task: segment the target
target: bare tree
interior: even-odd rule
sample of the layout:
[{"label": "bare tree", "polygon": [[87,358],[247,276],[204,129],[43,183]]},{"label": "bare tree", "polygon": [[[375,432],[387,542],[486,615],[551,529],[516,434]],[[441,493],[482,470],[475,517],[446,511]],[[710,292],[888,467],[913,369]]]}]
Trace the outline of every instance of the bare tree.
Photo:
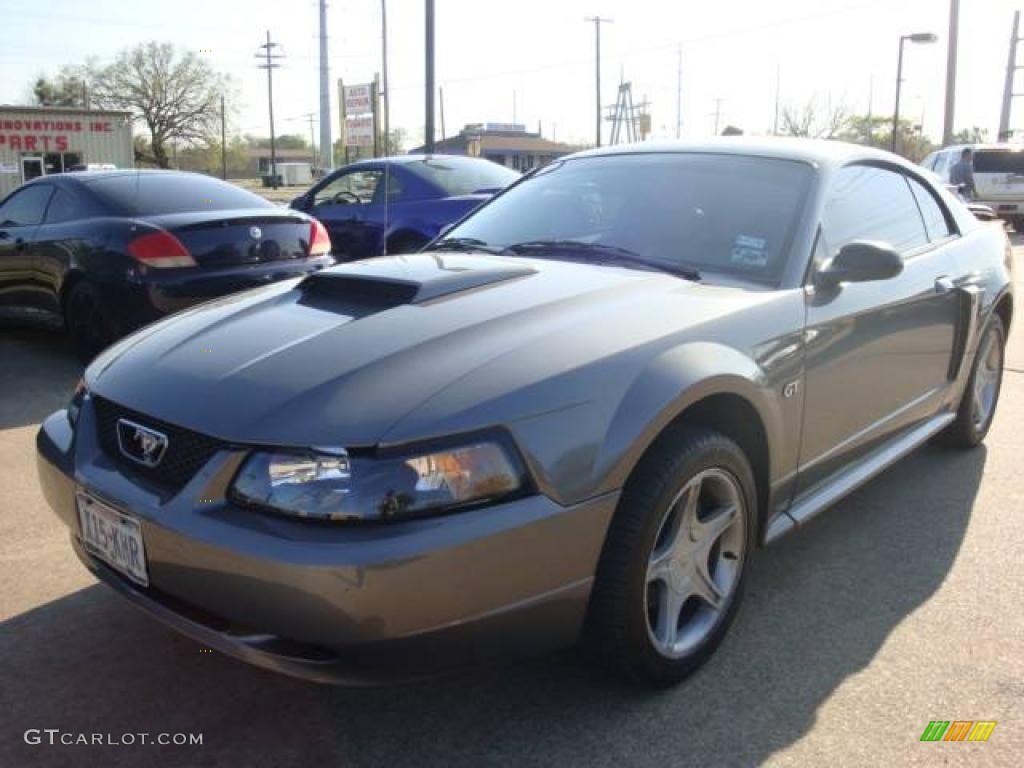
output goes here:
[{"label": "bare tree", "polygon": [[800,106],[789,104],[784,106],[781,115],[781,131],[783,135],[824,139],[836,138],[845,128],[849,115],[847,108],[843,105],[833,106],[829,103],[822,107],[817,96],[813,96]]},{"label": "bare tree", "polygon": [[90,98],[94,106],[130,112],[135,120],[144,124],[149,134],[148,151],[152,154],[141,158],[163,168],[168,167],[168,144],[175,143],[187,146],[207,144],[219,134],[220,97],[232,88],[229,79],[217,73],[193,51],[178,51],[169,43],[149,42],[121,52],[112,64],[101,68],[94,66],[90,68]]}]

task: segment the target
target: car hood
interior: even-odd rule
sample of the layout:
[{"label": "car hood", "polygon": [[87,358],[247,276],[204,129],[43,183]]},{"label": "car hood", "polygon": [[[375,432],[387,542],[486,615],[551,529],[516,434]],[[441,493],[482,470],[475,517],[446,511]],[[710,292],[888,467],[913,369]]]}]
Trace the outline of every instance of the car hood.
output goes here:
[{"label": "car hood", "polygon": [[[428,253],[372,259],[342,265],[301,280],[276,284],[211,302],[154,324],[113,346],[89,367],[85,380],[91,392],[133,410],[231,442],[302,446],[317,445],[368,446],[380,443],[391,427],[437,393],[495,361],[515,354],[519,370],[551,366],[531,351],[563,347],[579,354],[608,355],[608,343],[584,343],[584,338],[611,340],[625,349],[638,343],[636,336],[622,333],[623,319],[631,317],[632,308],[649,308],[671,293],[693,308],[695,320],[726,311],[746,291],[714,289],[655,272],[606,266],[470,254]],[[664,323],[648,332],[665,334]]]}]

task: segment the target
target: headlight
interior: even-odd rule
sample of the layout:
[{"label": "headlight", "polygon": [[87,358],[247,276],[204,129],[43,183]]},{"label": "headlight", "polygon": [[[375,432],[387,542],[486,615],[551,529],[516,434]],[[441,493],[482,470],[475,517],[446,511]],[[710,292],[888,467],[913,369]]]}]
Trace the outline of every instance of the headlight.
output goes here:
[{"label": "headlight", "polygon": [[75,387],[73,395],[66,408],[68,420],[72,427],[76,427],[82,403],[87,392],[84,379],[79,379]]},{"label": "headlight", "polygon": [[300,517],[330,520],[382,520],[417,516],[494,501],[522,492],[526,481],[518,457],[498,440],[479,440],[451,447],[411,452],[399,455],[351,455],[344,450],[321,449],[298,453],[255,452],[243,465],[232,486],[232,497],[241,503]]}]

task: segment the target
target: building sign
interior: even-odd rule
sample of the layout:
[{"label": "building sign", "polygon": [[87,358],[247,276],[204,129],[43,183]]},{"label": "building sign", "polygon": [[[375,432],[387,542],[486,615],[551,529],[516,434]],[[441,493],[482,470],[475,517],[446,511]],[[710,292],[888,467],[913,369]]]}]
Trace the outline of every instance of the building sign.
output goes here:
[{"label": "building sign", "polygon": [[6,163],[0,162],[0,174],[16,175],[19,174],[19,170],[17,164],[11,163]]},{"label": "building sign", "polygon": [[84,134],[106,134],[113,133],[115,129],[113,123],[108,120],[91,121],[71,120],[0,119],[0,149],[30,152],[61,152],[69,149],[69,136]]},{"label": "building sign", "polygon": [[345,146],[354,147],[374,147],[374,120],[372,116],[366,115],[367,116],[347,117],[345,121]]},{"label": "building sign", "polygon": [[371,113],[373,109],[372,84],[361,84],[363,85],[344,86],[344,108],[346,116],[361,115]]}]

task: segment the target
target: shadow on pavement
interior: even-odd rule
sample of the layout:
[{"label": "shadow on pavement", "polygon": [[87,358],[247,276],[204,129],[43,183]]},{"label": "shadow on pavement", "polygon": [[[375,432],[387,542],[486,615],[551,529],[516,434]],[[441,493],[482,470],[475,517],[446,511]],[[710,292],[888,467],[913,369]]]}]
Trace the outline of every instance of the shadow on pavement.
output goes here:
[{"label": "shadow on pavement", "polygon": [[[349,689],[322,687],[272,675],[209,652],[159,626],[97,584],[0,624],[0,707],[6,723],[0,765],[81,764],[102,758],[104,765],[168,764],[261,766],[455,764],[681,765],[686,764],[753,765],[802,737],[814,724],[819,707],[845,679],[867,666],[895,627],[936,592],[958,555],[986,462],[985,448],[958,454],[929,447],[917,452],[803,530],[754,557],[747,601],[731,634],[707,667],[678,689],[657,694],[635,690],[604,677],[569,652],[526,663],[387,689]],[[121,747],[25,746],[24,729],[50,727],[74,733],[202,732],[203,747]]]},{"label": "shadow on pavement", "polygon": [[37,424],[52,412],[66,404],[83,369],[74,354],[64,333],[50,323],[38,321],[20,321],[2,317],[0,321],[0,430]]}]

